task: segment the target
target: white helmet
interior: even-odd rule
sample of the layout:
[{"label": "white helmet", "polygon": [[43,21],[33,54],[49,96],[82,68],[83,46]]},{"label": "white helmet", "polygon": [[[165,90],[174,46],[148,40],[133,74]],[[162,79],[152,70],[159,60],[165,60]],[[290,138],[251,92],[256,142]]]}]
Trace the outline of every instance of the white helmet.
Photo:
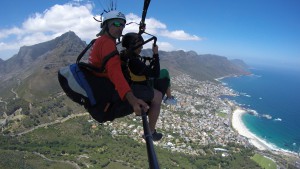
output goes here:
[{"label": "white helmet", "polygon": [[110,11],[108,12],[103,14],[103,18],[102,22],[101,27],[102,28],[106,21],[110,20],[111,19],[121,19],[125,21],[126,24],[126,19],[124,14],[118,11]]}]

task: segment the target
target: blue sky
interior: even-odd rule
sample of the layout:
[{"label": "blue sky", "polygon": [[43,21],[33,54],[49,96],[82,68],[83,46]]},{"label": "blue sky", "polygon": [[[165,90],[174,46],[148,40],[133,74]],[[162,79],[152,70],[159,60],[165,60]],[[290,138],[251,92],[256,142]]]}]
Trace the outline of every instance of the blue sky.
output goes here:
[{"label": "blue sky", "polygon": [[[180,0],[152,0],[149,7],[146,21],[147,27],[146,31],[157,36],[159,48],[166,51],[179,50],[179,49],[187,51],[192,50],[200,54],[214,54],[226,57],[230,59],[242,59],[249,64],[268,64],[293,67],[300,67],[300,0],[188,0],[184,1]],[[80,38],[88,42],[93,39],[100,29],[98,23],[94,21],[93,16],[99,17],[99,15],[109,4],[110,0],[95,0],[91,1],[81,0],[45,0],[41,1],[35,0],[2,0],[0,3],[1,8],[0,13],[0,58],[5,60],[17,53],[20,47],[26,45],[28,46],[53,39],[70,30],[75,32]],[[139,22],[142,12],[143,0],[114,0],[117,4],[117,9],[125,13],[128,21],[132,21]],[[123,32],[137,32],[139,28],[135,25],[127,25]]]}]

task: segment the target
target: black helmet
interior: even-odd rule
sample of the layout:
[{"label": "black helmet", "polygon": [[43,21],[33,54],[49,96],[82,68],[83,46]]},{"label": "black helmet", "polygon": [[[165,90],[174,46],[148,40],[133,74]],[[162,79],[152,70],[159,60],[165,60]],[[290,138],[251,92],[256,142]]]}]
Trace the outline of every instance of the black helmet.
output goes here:
[{"label": "black helmet", "polygon": [[136,43],[140,42],[144,42],[144,40],[142,36],[137,33],[136,33],[130,32],[132,33],[128,33],[123,36],[122,41],[122,46],[128,49],[129,48],[133,47],[137,44]]}]

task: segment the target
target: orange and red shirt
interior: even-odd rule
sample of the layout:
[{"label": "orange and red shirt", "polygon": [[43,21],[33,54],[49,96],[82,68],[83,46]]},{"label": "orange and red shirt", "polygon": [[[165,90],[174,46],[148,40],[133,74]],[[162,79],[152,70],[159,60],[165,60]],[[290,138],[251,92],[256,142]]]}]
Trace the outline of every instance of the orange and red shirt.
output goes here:
[{"label": "orange and red shirt", "polygon": [[[131,89],[129,85],[124,77],[123,73],[122,73],[120,56],[117,54],[109,59],[105,66],[105,72],[103,73],[95,73],[96,76],[108,78],[114,85],[121,99],[124,100],[125,98],[126,93],[130,91]],[[116,44],[115,40],[106,35],[103,35],[96,40],[92,47],[89,58],[89,63],[93,65],[93,66],[100,67],[105,56],[109,55],[112,52],[116,50]]]}]

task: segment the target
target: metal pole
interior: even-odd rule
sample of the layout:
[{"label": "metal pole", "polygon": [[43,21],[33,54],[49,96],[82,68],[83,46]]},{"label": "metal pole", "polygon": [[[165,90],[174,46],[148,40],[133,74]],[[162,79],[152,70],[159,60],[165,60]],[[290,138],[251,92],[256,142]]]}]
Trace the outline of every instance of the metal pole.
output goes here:
[{"label": "metal pole", "polygon": [[148,157],[149,165],[150,169],[159,169],[159,166],[156,154],[154,148],[152,137],[152,135],[149,126],[147,118],[147,114],[143,111],[142,112],[142,117],[144,133],[144,137],[146,141]]}]

